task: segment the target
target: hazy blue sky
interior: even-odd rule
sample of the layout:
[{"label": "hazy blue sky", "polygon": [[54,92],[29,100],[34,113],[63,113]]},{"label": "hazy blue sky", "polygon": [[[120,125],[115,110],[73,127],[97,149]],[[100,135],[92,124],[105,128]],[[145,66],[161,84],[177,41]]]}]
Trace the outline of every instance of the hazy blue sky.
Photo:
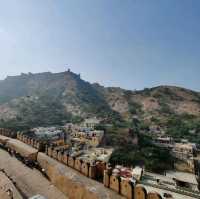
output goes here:
[{"label": "hazy blue sky", "polygon": [[4,78],[8,75],[20,74],[20,72],[38,72],[47,71],[56,72],[63,71],[67,68],[66,64],[69,64],[72,71],[80,73],[84,79],[93,82],[98,82],[106,86],[119,86],[130,89],[138,89],[166,84],[182,86],[200,91],[200,0],[5,0],[0,0],[0,79]]}]

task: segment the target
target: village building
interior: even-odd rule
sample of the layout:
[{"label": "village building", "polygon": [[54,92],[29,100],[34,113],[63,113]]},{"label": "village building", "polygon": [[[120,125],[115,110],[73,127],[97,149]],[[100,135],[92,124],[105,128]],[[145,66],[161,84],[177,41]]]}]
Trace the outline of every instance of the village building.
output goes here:
[{"label": "village building", "polygon": [[82,131],[75,131],[71,133],[71,138],[78,138],[78,140],[84,142],[88,145],[95,147],[96,147],[100,144],[102,140],[104,135],[104,131],[102,130],[96,130],[82,129]]},{"label": "village building", "polygon": [[168,172],[170,171],[166,172],[166,177],[168,177],[172,179],[173,179],[173,180],[178,188],[184,188],[194,191],[198,191],[198,183],[195,175],[191,173],[182,172],[172,171]]},{"label": "village building", "polygon": [[85,120],[83,123],[83,127],[94,129],[95,129],[95,128],[100,122],[100,120],[95,117],[94,118],[90,118],[86,119]]},{"label": "village building", "polygon": [[143,185],[149,191],[155,191],[165,198],[164,196],[169,196],[171,195],[173,199],[192,198],[198,198],[199,195],[198,184],[194,174],[183,172],[179,172],[169,171],[164,175],[162,175],[145,171],[140,182],[139,183]]},{"label": "village building", "polygon": [[162,147],[171,148],[169,149],[173,148],[174,142],[173,138],[169,137],[165,137],[161,136],[163,137],[158,137],[154,139],[154,143],[159,146]]},{"label": "village building", "polygon": [[188,160],[188,159],[193,157],[196,149],[196,145],[192,143],[175,143],[174,148],[173,146],[172,154],[177,158],[181,160]]}]

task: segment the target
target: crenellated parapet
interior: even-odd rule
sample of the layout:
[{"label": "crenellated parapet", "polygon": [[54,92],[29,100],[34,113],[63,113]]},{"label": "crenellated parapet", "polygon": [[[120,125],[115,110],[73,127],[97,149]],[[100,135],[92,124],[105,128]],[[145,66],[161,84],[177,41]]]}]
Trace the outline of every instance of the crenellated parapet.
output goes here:
[{"label": "crenellated parapet", "polygon": [[79,158],[76,158],[74,162],[74,169],[75,169],[80,172],[81,172],[81,166],[83,161]]},{"label": "crenellated parapet", "polygon": [[162,198],[158,193],[154,192],[149,192],[147,196],[147,199],[162,199]]},{"label": "crenellated parapet", "polygon": [[[128,199],[161,199],[161,197],[158,193],[150,192],[148,193],[146,189],[141,185],[138,184],[138,180],[135,178],[125,177],[120,175],[120,173],[116,172],[104,162],[99,161],[87,158],[81,155],[81,153],[72,153],[69,145],[63,145],[53,144],[49,145],[33,137],[30,137],[26,134],[18,132],[16,136],[18,140],[38,150],[36,151],[44,150],[47,156],[77,171],[83,175],[91,179],[98,180],[102,175],[103,181],[104,186],[111,190]],[[0,129],[1,134],[6,134],[12,135],[9,130]],[[25,152],[20,148],[20,150],[15,150],[18,152],[20,151],[23,157]],[[10,148],[15,145],[8,145],[9,149]],[[16,146],[20,146],[19,144]]]},{"label": "crenellated parapet", "polygon": [[6,136],[7,137],[16,138],[17,134],[16,132],[9,129],[1,128],[0,129],[0,135]]},{"label": "crenellated parapet", "polygon": [[81,173],[87,177],[89,177],[89,173],[90,163],[88,162],[83,161],[81,165]]},{"label": "crenellated parapet", "polygon": [[147,193],[147,190],[141,185],[137,185],[136,180],[128,178],[121,177],[120,175],[112,173],[112,168],[106,168],[108,169],[104,171],[104,181],[103,179],[104,186],[112,190],[125,197],[126,198],[131,199],[135,198],[136,199],[162,199],[162,197],[157,193],[151,192]]},{"label": "crenellated parapet", "polygon": [[92,179],[97,179],[99,175],[100,176],[103,176],[104,170],[106,169],[106,165],[104,162],[94,161],[82,158],[82,157],[77,155],[77,156],[70,154],[69,150],[69,146],[66,145],[61,147],[62,146],[57,147],[57,146],[50,145],[46,145],[45,153],[50,157],[66,165],[67,166],[72,168],[84,175]]},{"label": "crenellated parapet", "polygon": [[[38,153],[38,158],[37,160],[39,165],[48,177],[53,185],[57,187],[59,189],[65,194],[66,194],[67,198],[77,198],[98,199],[123,199],[125,198],[121,196],[111,190],[104,187],[103,184],[89,178],[83,175],[80,175],[80,173],[75,171],[76,170],[66,166],[43,153]],[[83,166],[83,164],[80,165]]]},{"label": "crenellated parapet", "polygon": [[140,199],[147,199],[148,195],[146,189],[142,186],[135,186],[134,191],[134,197]]},{"label": "crenellated parapet", "polygon": [[[33,148],[32,146],[39,147],[39,141],[22,133],[18,133],[17,136],[18,139],[14,139],[1,135],[0,136],[0,144],[1,148],[5,149],[12,155],[16,155],[16,157],[20,157],[20,160],[27,165],[31,166],[36,164],[49,178],[54,185],[64,192],[72,195],[73,197],[74,192],[70,192],[69,187],[71,184],[71,180],[73,176],[77,176],[74,179],[74,190],[76,190],[80,183],[77,179],[84,179],[83,184],[79,187],[82,188],[85,184],[85,180],[88,179],[91,185],[94,183],[106,187],[107,188],[102,190],[110,193],[115,196],[110,198],[144,199],[162,199],[159,193],[151,192],[154,188],[161,189],[162,188],[149,183],[145,184],[139,176],[141,176],[140,170],[136,167],[134,169],[121,166],[117,164],[114,169],[108,164],[92,159],[92,160],[88,158],[88,154],[72,152],[70,147],[67,145],[62,146],[50,145],[46,145],[45,153],[38,153],[38,149]],[[199,196],[197,192],[189,195],[189,192],[183,192],[181,193],[173,190],[163,189],[167,191],[173,192],[172,195],[168,194],[170,198],[177,193],[184,197],[184,195],[190,196],[194,196],[196,199]],[[90,198],[91,190],[94,194],[98,189],[94,191],[93,187],[88,190],[88,186],[85,186],[88,191],[89,195],[85,196],[85,187],[81,192],[85,198]],[[98,178],[101,172],[103,172],[103,184],[98,182]],[[199,173],[197,169],[196,173],[197,177]],[[106,198],[104,194],[102,198]],[[66,170],[65,175],[64,174],[64,170]]]},{"label": "crenellated parapet", "polygon": [[134,194],[134,183],[131,181],[127,179],[121,178],[120,181],[120,194],[124,196],[129,199],[132,199]]},{"label": "crenellated parapet", "polygon": [[44,151],[45,149],[45,144],[46,146],[45,142],[41,141],[40,140],[33,137],[31,137],[21,132],[17,132],[16,138],[21,141],[25,143],[26,144],[30,145],[34,148],[39,150],[37,151]]}]

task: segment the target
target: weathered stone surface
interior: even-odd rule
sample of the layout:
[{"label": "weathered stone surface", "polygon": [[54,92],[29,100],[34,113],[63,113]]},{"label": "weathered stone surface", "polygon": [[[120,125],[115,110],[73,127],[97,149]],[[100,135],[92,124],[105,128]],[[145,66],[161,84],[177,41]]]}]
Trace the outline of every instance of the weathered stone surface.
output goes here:
[{"label": "weathered stone surface", "polygon": [[87,162],[83,162],[81,166],[81,173],[88,177],[89,175],[89,164]]},{"label": "weathered stone surface", "polygon": [[[11,199],[13,197],[15,199],[23,199],[23,198],[16,188],[15,187],[11,180],[2,172],[0,172],[0,198],[3,199]],[[10,189],[11,192],[9,197],[9,193],[8,195]]]},{"label": "weathered stone surface", "polygon": [[77,171],[81,171],[81,164],[82,164],[80,159],[76,159],[75,162],[75,166],[74,167]]},{"label": "weathered stone surface", "polygon": [[[31,196],[39,194],[41,195],[48,199],[68,199],[68,197],[66,196],[48,181],[38,170],[27,167],[22,163],[14,157],[9,155],[6,151],[0,149],[0,169],[4,169],[8,176],[10,176],[15,183],[16,183],[16,187],[18,187],[25,197],[26,198],[33,197]],[[2,195],[3,195],[3,193],[1,194],[0,192],[0,199],[4,199]],[[20,199],[15,197],[14,197],[14,199]],[[2,179],[0,175],[0,180]]]},{"label": "weathered stone surface", "polygon": [[157,193],[153,192],[149,192],[147,198],[148,199],[162,199],[161,196]]},{"label": "weathered stone surface", "polygon": [[1,190],[0,191],[0,198],[3,199],[10,199],[10,197],[6,194],[8,193],[6,193]]},{"label": "weathered stone surface", "polygon": [[121,190],[120,191],[121,195],[125,196],[126,198],[131,199],[133,198],[133,186],[129,180],[125,179],[121,179],[120,186]]},{"label": "weathered stone surface", "polygon": [[103,184],[99,183],[88,178],[82,175],[78,172],[64,165],[42,153],[38,153],[38,161],[39,165],[43,168],[50,179],[55,186],[57,187],[71,199],[122,199],[123,197],[121,196],[109,189],[105,188]]},{"label": "weathered stone surface", "polygon": [[68,166],[72,168],[74,168],[74,163],[75,165],[74,158],[70,156],[68,158]]},{"label": "weathered stone surface", "polygon": [[10,138],[9,138],[5,136],[0,135],[0,144],[4,146]]},{"label": "weathered stone surface", "polygon": [[9,139],[6,144],[6,146],[10,149],[15,151],[21,155],[22,157],[30,159],[35,161],[37,158],[37,152],[39,151],[30,146],[18,140],[14,139]]},{"label": "weathered stone surface", "polygon": [[119,193],[120,189],[120,185],[119,178],[115,176],[110,176],[110,188]]},{"label": "weathered stone surface", "polygon": [[147,193],[146,189],[142,186],[136,186],[135,189],[135,193],[134,194],[136,199],[146,199],[147,197]]}]

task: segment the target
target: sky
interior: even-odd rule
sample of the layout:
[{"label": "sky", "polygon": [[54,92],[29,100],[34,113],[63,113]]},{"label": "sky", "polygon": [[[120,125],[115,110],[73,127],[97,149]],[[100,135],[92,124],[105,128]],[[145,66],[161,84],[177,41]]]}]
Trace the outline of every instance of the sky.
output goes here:
[{"label": "sky", "polygon": [[92,82],[97,82],[105,86],[115,86],[133,90],[162,85],[172,85],[184,87],[195,90],[200,91],[200,0],[194,0],[94,0],[4,0],[0,0],[0,79],[4,79],[8,75],[18,75],[16,74],[31,72],[35,73],[48,71],[53,72],[59,72],[67,70],[69,68],[73,71],[81,74],[82,79]]}]

